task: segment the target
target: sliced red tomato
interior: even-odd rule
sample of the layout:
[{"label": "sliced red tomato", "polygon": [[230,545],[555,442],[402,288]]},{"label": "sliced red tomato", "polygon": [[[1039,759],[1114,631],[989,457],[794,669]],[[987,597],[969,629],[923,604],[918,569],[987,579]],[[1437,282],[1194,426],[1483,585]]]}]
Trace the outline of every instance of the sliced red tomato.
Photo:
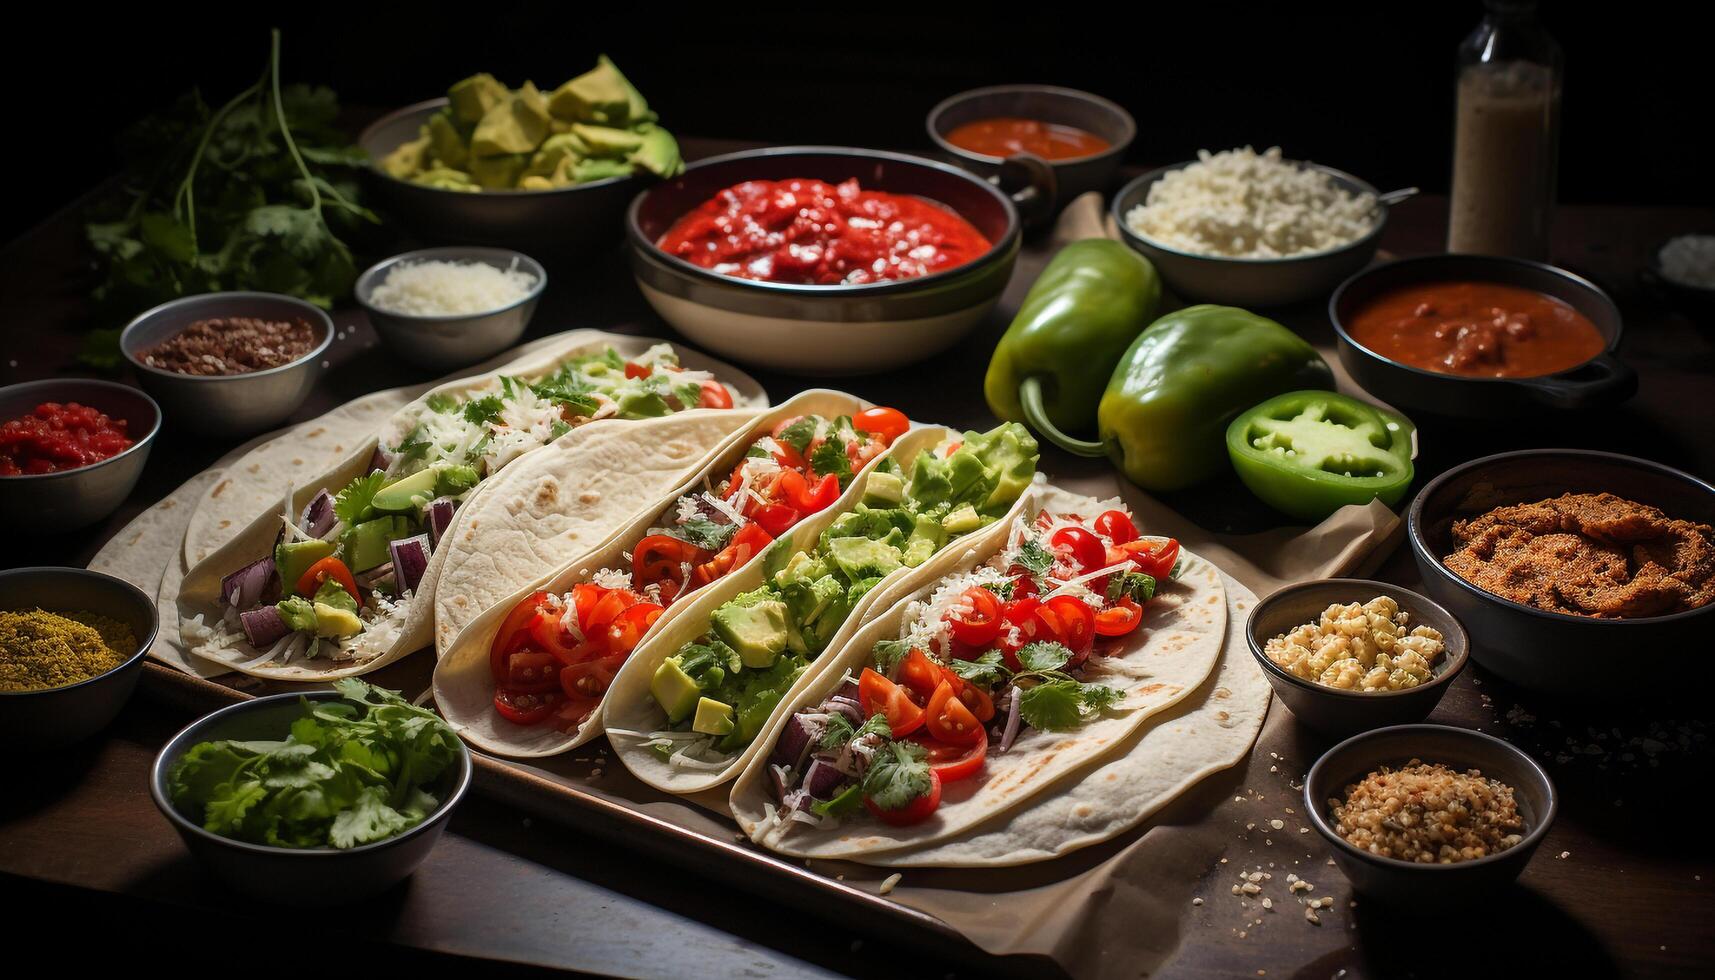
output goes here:
[{"label": "sliced red tomato", "polygon": [[504,685],[507,675],[507,655],[529,641],[528,628],[548,593],[535,592],[517,604],[507,616],[491,642],[491,672],[497,685]]},{"label": "sliced red tomato", "polygon": [[1094,533],[1079,527],[1064,527],[1054,533],[1050,540],[1050,545],[1055,551],[1070,555],[1081,572],[1090,572],[1105,566],[1106,547]]},{"label": "sliced red tomato", "polygon": [[992,643],[1000,631],[1002,607],[999,597],[991,590],[977,586],[968,589],[963,593],[960,603],[948,614],[947,621],[954,638],[973,647],[982,647]]},{"label": "sliced red tomato", "polygon": [[752,522],[739,529],[726,548],[693,570],[691,584],[693,588],[699,588],[723,577],[761,553],[773,540],[772,536],[757,523]]},{"label": "sliced red tomato", "polygon": [[1141,624],[1142,610],[1140,605],[1128,596],[1123,596],[1118,602],[1096,614],[1094,621],[1094,630],[1099,635],[1111,637],[1125,635],[1133,631]]},{"label": "sliced red tomato", "polygon": [[642,365],[632,362],[626,362],[624,370],[625,377],[629,379],[637,379],[650,377],[652,373],[652,368],[647,365]]},{"label": "sliced red tomato", "polygon": [[1074,596],[1062,595],[1047,600],[1046,607],[1054,612],[1058,620],[1060,641],[1076,654],[1087,651],[1091,646],[1095,633],[1096,614],[1086,602]]},{"label": "sliced red tomato", "polygon": [[907,688],[914,696],[913,701],[925,705],[942,681],[943,670],[920,649],[913,648],[907,656],[901,661],[897,670],[898,683]]},{"label": "sliced red tomato", "polygon": [[582,725],[584,721],[600,704],[600,698],[563,697],[548,720],[556,729],[569,734],[577,731]]},{"label": "sliced red tomato", "polygon": [[313,597],[323,582],[331,579],[349,594],[360,607],[364,602],[349,568],[338,557],[330,555],[321,559],[310,566],[296,583],[296,594],[307,598]]},{"label": "sliced red tomato", "polygon": [[1108,539],[1113,545],[1121,545],[1136,539],[1138,532],[1133,521],[1126,512],[1119,510],[1107,510],[1098,516],[1092,524],[1098,534]]},{"label": "sliced red tomato", "polygon": [[623,589],[609,589],[601,597],[581,624],[586,636],[592,638],[603,636],[607,629],[625,610],[641,601],[639,597]]},{"label": "sliced red tomato", "polygon": [[966,682],[948,669],[945,675],[954,688],[956,695],[979,721],[986,724],[995,716],[995,707],[992,699],[988,692],[974,684]]},{"label": "sliced red tomato", "polygon": [[912,736],[911,740],[924,747],[927,753],[926,761],[944,784],[971,777],[980,772],[985,762],[988,741],[986,737],[969,745],[952,745],[935,739],[923,731]]},{"label": "sliced red tomato", "polygon": [[924,709],[913,702],[908,692],[903,688],[871,668],[865,668],[860,676],[859,687],[859,698],[864,707],[866,717],[880,713],[886,716],[893,737],[902,738],[921,727],[924,720]]},{"label": "sliced red tomato", "polygon": [[515,693],[539,694],[559,689],[558,678],[561,662],[552,654],[536,650],[524,649],[507,655],[507,676],[501,687]]},{"label": "sliced red tomato", "polygon": [[909,429],[909,418],[901,411],[888,407],[878,406],[860,411],[853,418],[853,424],[856,431],[878,435],[889,445]]},{"label": "sliced red tomato", "polygon": [[786,505],[773,503],[765,504],[753,504],[746,514],[754,523],[760,526],[773,538],[778,538],[792,528],[800,519],[799,512]]},{"label": "sliced red tomato", "polygon": [[551,655],[563,665],[577,664],[601,653],[604,645],[598,635],[577,639],[566,630],[562,616],[543,611],[531,624],[529,632],[532,646]]},{"label": "sliced red tomato", "polygon": [[573,666],[563,667],[558,674],[562,690],[568,698],[599,698],[608,688],[613,678],[626,658],[622,655],[612,655],[589,660]]},{"label": "sliced red tomato", "polygon": [[664,608],[659,604],[650,602],[640,602],[625,609],[609,626],[606,633],[606,647],[610,653],[620,655],[629,654],[664,612]]},{"label": "sliced red tomato", "polygon": [[632,576],[636,587],[641,589],[658,584],[663,601],[670,601],[676,597],[684,578],[683,565],[689,563],[694,567],[708,560],[710,553],[684,540],[668,535],[646,536],[635,546],[632,557]]},{"label": "sliced red tomato", "polygon": [[734,404],[730,391],[719,382],[711,379],[703,381],[701,385],[701,395],[699,400],[698,407],[716,409],[731,409]]},{"label": "sliced red tomato", "polygon": [[943,679],[930,699],[926,712],[925,729],[938,740],[956,745],[969,745],[979,740],[986,740],[986,733],[982,724],[956,693],[952,685]]},{"label": "sliced red tomato", "polygon": [[494,700],[495,709],[505,719],[515,724],[528,726],[539,723],[553,711],[563,696],[557,693],[540,694],[516,693],[501,689],[496,692]]},{"label": "sliced red tomato", "polygon": [[885,823],[896,826],[905,826],[921,822],[933,814],[939,805],[942,793],[942,779],[932,766],[930,772],[930,787],[928,792],[918,797],[904,807],[896,810],[885,810],[875,804],[866,796],[863,801],[864,805],[872,814]]},{"label": "sliced red tomato", "polygon": [[1179,558],[1180,548],[1179,542],[1172,538],[1140,538],[1120,546],[1127,556],[1138,566],[1138,570],[1160,581],[1168,579]]},{"label": "sliced red tomato", "polygon": [[839,480],[835,474],[829,473],[813,482],[796,470],[786,470],[781,473],[775,485],[775,495],[780,502],[806,515],[821,511],[835,502],[840,494]]},{"label": "sliced red tomato", "polygon": [[1018,565],[1013,565],[1007,573],[1012,577],[1014,585],[1013,594],[1014,599],[1033,598],[1039,594],[1034,580],[1026,569]]},{"label": "sliced red tomato", "polygon": [[584,628],[594,607],[608,590],[591,582],[583,582],[575,585],[571,591],[571,606],[575,609],[580,630]]}]

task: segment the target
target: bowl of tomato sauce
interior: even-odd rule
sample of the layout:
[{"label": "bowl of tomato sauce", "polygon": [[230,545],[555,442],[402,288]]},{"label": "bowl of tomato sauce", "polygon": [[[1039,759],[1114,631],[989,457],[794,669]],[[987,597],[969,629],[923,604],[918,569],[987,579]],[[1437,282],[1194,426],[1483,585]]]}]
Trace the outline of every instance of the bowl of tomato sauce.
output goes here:
[{"label": "bowl of tomato sauce", "polygon": [[644,297],[664,320],[701,346],[739,361],[807,374],[848,375],[884,370],[923,359],[951,345],[987,316],[1006,286],[1019,250],[1021,223],[1010,198],[986,182],[951,165],[903,154],[841,147],[783,147],[740,152],[698,161],[678,177],[655,185],[635,197],[627,213],[627,232],[633,271]]},{"label": "bowl of tomato sauce", "polygon": [[1602,288],[1582,276],[1541,262],[1494,256],[1447,254],[1404,259],[1373,266],[1350,277],[1333,292],[1328,308],[1342,365],[1365,390],[1401,409],[1452,418],[1479,419],[1511,418],[1519,414],[1602,408],[1622,402],[1637,390],[1636,373],[1615,355],[1624,330],[1619,308]]},{"label": "bowl of tomato sauce", "polygon": [[69,530],[93,524],[111,514],[129,495],[141,475],[161,423],[161,410],[153,399],[135,388],[109,381],[67,378],[28,382],[0,388],[0,518],[15,532],[42,534]]}]

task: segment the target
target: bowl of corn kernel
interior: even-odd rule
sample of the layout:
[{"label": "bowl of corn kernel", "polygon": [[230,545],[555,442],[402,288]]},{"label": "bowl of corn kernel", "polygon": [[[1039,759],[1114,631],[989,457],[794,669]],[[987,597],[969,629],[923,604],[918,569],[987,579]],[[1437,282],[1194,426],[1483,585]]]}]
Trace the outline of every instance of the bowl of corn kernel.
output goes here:
[{"label": "bowl of corn kernel", "polygon": [[1376,728],[1419,721],[1428,716],[1468,660],[1468,640],[1464,628],[1452,614],[1428,598],[1387,583],[1356,579],[1329,579],[1288,586],[1266,597],[1253,608],[1247,623],[1247,644],[1279,697],[1298,720],[1326,734],[1341,737]]}]

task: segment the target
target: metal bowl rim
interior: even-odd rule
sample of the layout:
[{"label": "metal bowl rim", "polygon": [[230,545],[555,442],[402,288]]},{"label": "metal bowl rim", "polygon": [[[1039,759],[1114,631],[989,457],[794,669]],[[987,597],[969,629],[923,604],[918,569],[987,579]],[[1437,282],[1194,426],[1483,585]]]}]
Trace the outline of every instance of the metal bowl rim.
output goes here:
[{"label": "metal bowl rim", "polygon": [[[1390,726],[1359,733],[1343,740],[1325,751],[1305,774],[1302,797],[1313,826],[1326,840],[1349,855],[1379,867],[1433,873],[1450,873],[1500,863],[1521,853],[1527,853],[1539,843],[1557,816],[1559,804],[1558,793],[1552,780],[1542,766],[1525,751],[1504,740],[1480,731],[1437,724],[1418,723]],[[1502,753],[1524,763],[1525,770],[1539,780],[1546,803],[1545,810],[1514,847],[1475,859],[1448,864],[1414,862],[1373,854],[1358,848],[1340,836],[1328,822],[1325,812],[1327,800],[1312,800],[1312,789],[1324,764],[1338,752],[1357,742],[1405,732],[1436,732],[1500,747]]]},{"label": "metal bowl rim", "polygon": [[[353,296],[362,308],[372,314],[410,323],[427,325],[481,319],[515,310],[540,299],[548,280],[546,269],[537,259],[521,251],[497,246],[437,246],[400,253],[374,263],[354,281]],[[483,252],[504,253],[529,264],[538,280],[524,297],[505,306],[485,311],[456,314],[418,315],[389,310],[373,305],[368,294],[377,285],[369,281],[382,271],[407,261],[421,261],[457,255],[469,256]]]},{"label": "metal bowl rim", "polygon": [[979,163],[993,165],[1003,163],[1010,157],[970,151],[948,142],[937,126],[941,116],[956,104],[981,96],[1036,93],[1075,98],[1097,105],[1118,117],[1123,122],[1124,138],[1112,142],[1108,149],[1090,155],[1053,160],[1043,159],[1050,167],[1078,165],[1122,155],[1136,138],[1137,128],[1134,117],[1120,105],[1097,94],[1069,87],[1041,84],[1019,83],[988,86],[966,90],[944,98],[931,109],[924,120],[927,132],[940,149],[964,159]]},{"label": "metal bowl rim", "polygon": [[[335,325],[329,312],[300,298],[285,294],[262,291],[216,291],[178,297],[149,308],[132,319],[120,333],[120,348],[127,361],[139,372],[169,379],[199,383],[236,383],[291,371],[312,362],[327,351],[334,339]],[[324,336],[316,347],[290,362],[261,370],[228,375],[191,375],[146,365],[127,348],[126,338],[147,320],[181,305],[211,302],[211,298],[243,300],[256,299],[283,301],[309,312],[322,328]]]},{"label": "metal bowl rim", "polygon": [[152,396],[139,388],[113,381],[91,378],[48,378],[0,387],[0,394],[14,392],[33,386],[50,388],[54,385],[71,382],[121,390],[142,399],[154,412],[153,424],[145,435],[134,440],[132,445],[114,455],[90,464],[72,469],[47,473],[0,476],[0,481],[11,481],[64,479],[95,470],[117,462],[150,445],[161,429],[164,417],[162,409]]},{"label": "metal bowl rim", "polygon": [[12,691],[0,692],[0,700],[14,697],[23,698],[35,695],[58,694],[93,684],[125,670],[147,655],[159,634],[159,615],[154,601],[133,584],[105,573],[85,568],[54,566],[27,566],[0,571],[0,581],[8,577],[47,574],[69,574],[75,577],[86,578],[102,582],[102,588],[117,588],[131,593],[142,600],[142,605],[149,610],[147,637],[139,638],[138,649],[119,664],[101,673],[77,682],[57,687],[24,691]]}]

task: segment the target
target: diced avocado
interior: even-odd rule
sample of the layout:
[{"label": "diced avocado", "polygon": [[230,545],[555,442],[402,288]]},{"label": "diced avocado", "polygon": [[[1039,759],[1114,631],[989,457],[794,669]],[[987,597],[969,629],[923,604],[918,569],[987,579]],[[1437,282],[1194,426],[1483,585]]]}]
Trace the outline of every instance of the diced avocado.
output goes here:
[{"label": "diced avocado", "polygon": [[296,583],[313,564],[334,553],[335,547],[333,542],[312,539],[298,542],[283,542],[277,546],[275,555],[276,567],[279,572],[284,592],[289,595],[294,593]]},{"label": "diced avocado", "polygon": [[702,697],[697,701],[692,730],[699,733],[717,736],[724,736],[731,733],[735,729],[733,708],[729,704],[707,697]]},{"label": "diced avocado", "polygon": [[293,631],[314,633],[316,629],[317,619],[311,602],[303,597],[292,596],[284,599],[276,604],[276,608],[286,626]]},{"label": "diced avocado", "polygon": [[[883,577],[903,566],[901,549],[887,540],[856,537],[832,538],[829,543],[829,553],[832,560],[848,580],[854,581],[865,577]],[[892,529],[889,534],[898,535],[897,529]]]},{"label": "diced avocado", "polygon": [[814,624],[804,627],[803,638],[807,653],[818,653],[826,648],[833,636],[844,624],[855,607],[852,601],[848,590],[843,590],[828,606]]},{"label": "diced avocado", "polygon": [[786,647],[788,633],[786,603],[777,599],[764,599],[746,604],[730,601],[717,608],[711,616],[711,627],[714,634],[738,652],[744,666],[754,668],[768,668]]},{"label": "diced avocado", "polygon": [[564,159],[575,161],[588,155],[588,148],[576,134],[568,133],[551,135],[533,155],[526,174],[547,177],[551,177]]},{"label": "diced avocado", "polygon": [[400,145],[383,157],[381,167],[384,172],[397,179],[406,179],[424,170],[426,166],[431,147],[431,139],[428,134]]},{"label": "diced avocado", "polygon": [[789,619],[788,624],[787,651],[793,654],[802,655],[806,654],[809,649],[802,632],[798,625]]},{"label": "diced avocado", "polygon": [[962,448],[947,459],[947,475],[950,486],[950,500],[958,504],[968,503],[980,507],[988,499],[998,480],[998,472],[987,467],[976,453]]},{"label": "diced avocado", "polygon": [[424,129],[430,142],[430,155],[441,165],[457,169],[465,166],[469,157],[468,150],[452,119],[449,111],[442,111],[431,116]]},{"label": "diced avocado", "polygon": [[963,504],[947,515],[941,523],[948,536],[966,534],[976,530],[982,526],[982,518],[971,504]]},{"label": "diced avocado", "polygon": [[487,73],[480,73],[457,82],[450,88],[448,93],[451,109],[456,119],[468,127],[478,124],[489,111],[507,100],[510,94],[505,85]]},{"label": "diced avocado", "polygon": [[1015,422],[1007,422],[986,433],[965,432],[962,450],[975,454],[996,479],[986,500],[974,502],[980,509],[991,512],[1006,509],[1021,495],[1033,480],[1039,459],[1039,444],[1027,429]]},{"label": "diced avocado", "polygon": [[527,166],[530,158],[528,153],[484,157],[473,157],[470,162],[470,177],[479,187],[489,189],[510,189],[515,187],[517,181]]},{"label": "diced avocado", "polygon": [[915,524],[912,514],[905,510],[894,508],[873,508],[860,504],[857,508],[839,517],[822,531],[818,544],[824,552],[830,551],[832,539],[846,537],[864,537],[874,539],[888,539],[903,543],[906,534],[914,530]]},{"label": "diced avocado", "polygon": [[825,575],[820,578],[809,581],[798,579],[790,581],[781,591],[795,623],[806,625],[813,623],[833,601],[845,592],[845,585],[832,575]]},{"label": "diced avocado", "polygon": [[470,142],[470,153],[477,158],[534,153],[549,136],[547,103],[533,84],[527,81],[522,87],[512,92],[506,100],[488,110],[477,124]]},{"label": "diced avocado", "polygon": [[622,394],[617,402],[617,413],[619,417],[629,419],[663,417],[671,413],[671,409],[661,394],[653,391],[633,391]]},{"label": "diced avocado", "polygon": [[468,172],[444,167],[435,167],[411,178],[412,182],[425,186],[446,190],[465,192],[479,192],[481,189]]},{"label": "diced avocado", "polygon": [[857,580],[849,586],[845,593],[845,599],[848,608],[855,608],[858,602],[872,589],[883,580],[879,577],[871,577]]},{"label": "diced avocado", "polygon": [[462,464],[453,464],[437,468],[434,488],[435,496],[457,496],[475,486],[479,482],[480,477],[475,467]]},{"label": "diced avocado", "polygon": [[697,706],[701,691],[698,681],[686,674],[677,658],[668,658],[657,669],[651,681],[650,690],[653,697],[666,713],[670,723],[677,723],[688,717]]},{"label": "diced avocado", "polygon": [[680,149],[674,137],[667,131],[658,127],[651,127],[643,133],[642,144],[629,158],[629,162],[661,177],[674,177],[683,171],[684,163]]},{"label": "diced avocado", "polygon": [[317,606],[326,605],[356,613],[359,607],[356,598],[334,579],[329,576],[318,588],[312,600],[313,604]]},{"label": "diced avocado", "polygon": [[532,190],[536,191],[553,189],[555,185],[549,178],[531,175],[527,175],[519,179],[517,190]]},{"label": "diced avocado", "polygon": [[573,124],[572,132],[588,146],[590,155],[602,157],[623,157],[641,148],[643,144],[643,136],[627,130],[583,123]]},{"label": "diced avocado", "polygon": [[623,160],[616,160],[588,158],[575,161],[572,165],[570,172],[574,183],[583,183],[623,176],[630,176],[634,169],[631,163]]},{"label": "diced avocado", "polygon": [[903,564],[909,567],[916,567],[922,564],[935,554],[946,542],[946,531],[941,521],[925,515],[917,518],[912,532],[907,540],[902,559]]},{"label": "diced avocado", "polygon": [[950,496],[951,492],[947,461],[929,450],[924,450],[913,463],[907,491],[909,503],[914,509],[921,510],[938,503],[946,501]]},{"label": "diced avocado", "polygon": [[356,612],[321,602],[314,602],[313,607],[316,620],[315,631],[317,636],[326,637],[343,637],[355,635],[363,631],[363,625]]},{"label": "diced avocado", "polygon": [[382,487],[372,499],[372,506],[378,513],[404,513],[417,511],[422,504],[435,495],[438,477],[434,468],[418,471]]},{"label": "diced avocado", "polygon": [[652,118],[643,97],[620,72],[611,60],[603,55],[598,58],[597,67],[567,82],[554,92],[549,101],[549,109],[556,117],[612,125],[626,125]]},{"label": "diced avocado", "polygon": [[904,490],[904,483],[901,478],[890,473],[872,472],[867,479],[863,503],[870,506],[889,507],[896,506],[902,501]]},{"label": "diced avocado", "polygon": [[376,567],[390,560],[388,545],[391,541],[410,536],[414,533],[413,525],[408,519],[398,516],[387,516],[364,522],[354,526],[342,538],[343,559],[352,572],[361,572]]},{"label": "diced avocado", "polygon": [[790,548],[790,538],[782,538],[764,554],[764,569],[767,576],[778,587],[784,589],[787,583],[794,581],[810,581],[828,574],[830,568],[824,560],[813,557],[806,551]]}]

